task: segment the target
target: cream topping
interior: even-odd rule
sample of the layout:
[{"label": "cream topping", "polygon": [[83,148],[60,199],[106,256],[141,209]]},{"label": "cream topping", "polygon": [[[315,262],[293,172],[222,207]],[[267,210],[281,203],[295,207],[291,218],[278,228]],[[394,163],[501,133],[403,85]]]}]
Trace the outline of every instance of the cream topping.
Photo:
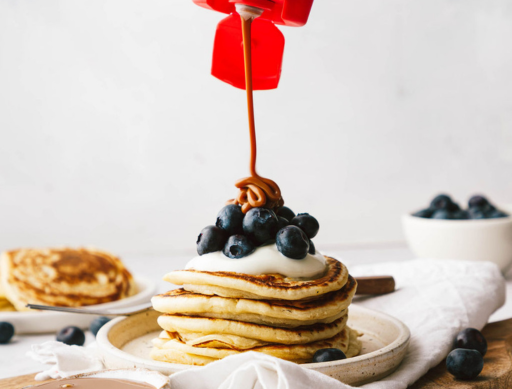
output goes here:
[{"label": "cream topping", "polygon": [[310,279],[318,277],[324,273],[326,266],[326,261],[324,256],[317,251],[314,255],[308,254],[304,259],[298,260],[292,259],[285,256],[279,252],[275,244],[258,247],[252,254],[245,257],[237,259],[233,259],[226,256],[221,251],[205,254],[194,258],[188,262],[185,268],[204,271],[223,271],[241,273],[253,275],[272,274],[280,274],[292,278],[306,278]]}]

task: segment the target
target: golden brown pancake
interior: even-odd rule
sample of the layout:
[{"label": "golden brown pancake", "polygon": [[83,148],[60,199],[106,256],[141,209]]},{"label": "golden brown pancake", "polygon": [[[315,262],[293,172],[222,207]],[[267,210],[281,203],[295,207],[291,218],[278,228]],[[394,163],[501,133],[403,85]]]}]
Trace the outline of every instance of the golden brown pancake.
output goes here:
[{"label": "golden brown pancake", "polygon": [[170,272],[164,276],[164,280],[177,285],[183,285],[184,289],[201,294],[216,295],[224,297],[256,299],[269,299],[298,300],[310,298],[341,289],[346,283],[348,279],[348,272],[345,266],[335,259],[326,256],[326,271],[321,277],[311,280],[300,280],[291,278],[278,274],[253,275],[229,272],[211,272],[188,269]]},{"label": "golden brown pancake", "polygon": [[108,253],[94,249],[80,248],[76,249],[66,248],[56,249],[23,249],[4,252],[0,259],[0,270],[2,286],[7,297],[17,310],[26,310],[25,305],[29,303],[36,304],[73,307],[91,305],[115,301],[133,295],[136,291],[136,286],[132,276],[124,266],[120,259]]}]

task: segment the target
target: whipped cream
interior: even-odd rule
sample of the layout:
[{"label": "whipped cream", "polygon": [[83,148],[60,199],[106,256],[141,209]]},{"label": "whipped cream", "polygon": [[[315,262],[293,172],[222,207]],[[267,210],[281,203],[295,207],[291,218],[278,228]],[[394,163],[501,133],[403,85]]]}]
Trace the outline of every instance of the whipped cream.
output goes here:
[{"label": "whipped cream", "polygon": [[188,262],[185,268],[204,271],[223,271],[241,273],[254,275],[269,274],[280,274],[292,278],[306,278],[310,279],[318,277],[324,273],[326,266],[326,261],[324,256],[317,251],[314,255],[308,254],[304,259],[298,260],[292,259],[285,256],[279,252],[275,244],[258,247],[252,254],[245,257],[237,259],[233,259],[226,256],[221,251],[205,254],[194,258]]}]

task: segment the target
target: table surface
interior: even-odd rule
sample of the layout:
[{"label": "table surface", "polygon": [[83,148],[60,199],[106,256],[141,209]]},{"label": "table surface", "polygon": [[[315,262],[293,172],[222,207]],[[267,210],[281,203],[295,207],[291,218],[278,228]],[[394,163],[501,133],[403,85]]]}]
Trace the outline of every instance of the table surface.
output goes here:
[{"label": "table surface", "polygon": [[[55,339],[55,334],[46,334],[42,335],[27,335],[15,336],[9,344],[0,346],[0,379],[41,371],[44,366],[27,357],[26,353],[32,344],[36,344]],[[342,248],[331,250],[327,253],[341,259],[350,268],[351,264],[363,264],[393,261],[405,261],[413,258],[413,254],[406,247],[392,246],[385,246],[368,248],[363,246],[358,248]],[[190,257],[189,255],[166,257],[146,257],[140,256],[124,257],[124,261],[134,274],[142,275],[158,282],[159,292],[169,289],[165,282],[160,281],[163,274],[168,271],[183,267]],[[507,303],[492,315],[489,322],[494,322],[512,318],[512,270],[506,275],[507,283]],[[94,336],[87,331],[86,336],[86,346],[94,341]]]}]

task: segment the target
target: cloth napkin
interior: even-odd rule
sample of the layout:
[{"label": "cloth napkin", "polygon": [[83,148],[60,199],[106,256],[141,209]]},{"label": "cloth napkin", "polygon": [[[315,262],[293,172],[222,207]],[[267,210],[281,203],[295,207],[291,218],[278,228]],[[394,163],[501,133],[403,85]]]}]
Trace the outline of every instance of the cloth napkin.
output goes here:
[{"label": "cloth napkin", "polygon": [[[391,375],[379,381],[361,386],[366,389],[405,389],[445,358],[451,348],[454,337],[461,330],[468,327],[481,329],[486,323],[490,315],[505,302],[505,281],[497,266],[489,262],[475,262],[419,259],[410,261],[357,266],[349,266],[350,273],[356,276],[393,275],[398,289],[393,293],[376,297],[359,297],[353,302],[365,307],[385,312],[403,321],[411,330],[411,339],[408,351],[400,367]],[[319,387],[326,389],[347,389],[352,388],[320,373],[303,368],[299,365],[259,353],[250,352],[226,358],[203,367],[178,372],[171,376],[172,389],[297,389]],[[78,368],[78,359],[72,367],[76,375]],[[90,361],[84,367],[91,368]],[[66,369],[61,373],[70,375]],[[62,362],[58,367],[65,368]]]}]

